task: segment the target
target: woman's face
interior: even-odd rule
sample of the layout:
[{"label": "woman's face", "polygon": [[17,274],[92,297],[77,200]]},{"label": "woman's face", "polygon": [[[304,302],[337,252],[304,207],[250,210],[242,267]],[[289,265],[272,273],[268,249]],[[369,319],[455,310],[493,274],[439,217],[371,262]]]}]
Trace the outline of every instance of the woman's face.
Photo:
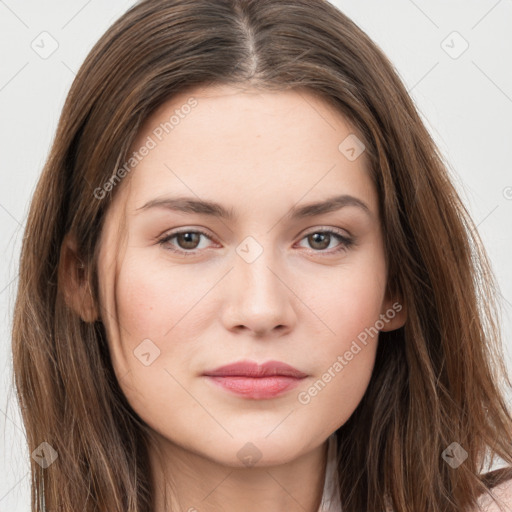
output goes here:
[{"label": "woman's face", "polygon": [[[378,198],[369,174],[364,147],[342,116],[310,93],[241,91],[226,85],[185,92],[162,106],[145,123],[131,150],[138,152],[125,168],[127,176],[113,186],[120,188],[107,215],[98,262],[101,293],[101,319],[106,326],[113,365],[121,387],[133,409],[154,430],[164,445],[175,446],[226,465],[274,464],[290,460],[318,446],[350,417],[362,398],[372,373],[377,345],[376,329],[391,330],[403,325],[403,314],[393,298],[385,297],[387,271],[378,215]],[[216,377],[204,375],[222,366],[242,361],[286,363],[301,372],[302,378],[286,376],[278,369],[273,377],[254,377],[239,369]]]}]

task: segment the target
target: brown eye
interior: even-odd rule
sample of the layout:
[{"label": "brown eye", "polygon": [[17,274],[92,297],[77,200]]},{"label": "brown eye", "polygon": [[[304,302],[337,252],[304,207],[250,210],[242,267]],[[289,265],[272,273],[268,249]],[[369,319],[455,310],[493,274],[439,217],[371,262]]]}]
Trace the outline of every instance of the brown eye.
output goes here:
[{"label": "brown eye", "polygon": [[[312,252],[320,254],[330,255],[347,250],[354,244],[354,240],[340,233],[331,229],[321,229],[323,230],[318,230],[305,235],[302,240],[306,240],[307,243]],[[332,245],[332,241],[337,241],[337,244]]]},{"label": "brown eye", "polygon": [[315,233],[308,235],[308,242],[312,248],[320,250],[324,250],[329,246],[331,238],[330,234],[323,232],[318,232],[320,233]]},{"label": "brown eye", "polygon": [[201,234],[196,232],[183,232],[175,235],[177,242],[178,246],[183,249],[187,249],[191,250],[196,249],[198,245],[200,240]]},{"label": "brown eye", "polygon": [[164,248],[173,252],[186,256],[194,255],[201,251],[201,249],[205,249],[204,242],[201,247],[201,242],[205,240],[208,245],[208,241],[212,241],[210,236],[204,232],[196,230],[182,230],[184,231],[168,234],[158,241]]}]

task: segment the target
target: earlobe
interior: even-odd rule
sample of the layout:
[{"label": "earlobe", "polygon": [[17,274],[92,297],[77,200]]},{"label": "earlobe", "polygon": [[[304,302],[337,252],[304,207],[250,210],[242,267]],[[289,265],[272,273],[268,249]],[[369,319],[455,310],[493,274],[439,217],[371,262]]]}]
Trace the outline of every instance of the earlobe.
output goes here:
[{"label": "earlobe", "polygon": [[87,275],[88,270],[78,255],[76,240],[71,234],[67,234],[64,239],[61,246],[59,266],[59,288],[65,299],[67,305],[86,322],[94,322],[98,317],[97,310],[88,284]]},{"label": "earlobe", "polygon": [[389,300],[385,301],[383,309],[381,312],[381,319],[384,324],[384,328],[378,329],[381,331],[392,331],[404,326],[407,319],[407,309],[403,300],[401,299],[394,300]]}]

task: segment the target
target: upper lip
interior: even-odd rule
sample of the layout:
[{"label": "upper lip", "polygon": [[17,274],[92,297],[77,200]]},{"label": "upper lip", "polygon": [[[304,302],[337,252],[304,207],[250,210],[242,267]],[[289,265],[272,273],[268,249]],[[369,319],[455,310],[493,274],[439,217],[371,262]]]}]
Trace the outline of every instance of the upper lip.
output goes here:
[{"label": "upper lip", "polygon": [[278,376],[285,376],[297,378],[303,378],[308,375],[291,366],[283,362],[277,361],[268,361],[262,364],[256,362],[244,360],[219,367],[213,370],[208,370],[202,374],[206,376],[240,376],[255,377]]}]

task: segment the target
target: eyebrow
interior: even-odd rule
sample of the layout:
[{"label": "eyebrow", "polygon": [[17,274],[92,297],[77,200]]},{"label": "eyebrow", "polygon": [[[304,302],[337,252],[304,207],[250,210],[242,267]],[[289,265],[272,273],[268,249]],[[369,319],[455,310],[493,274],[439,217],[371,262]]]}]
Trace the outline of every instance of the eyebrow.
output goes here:
[{"label": "eyebrow", "polygon": [[[217,217],[227,220],[234,221],[237,217],[233,209],[228,209],[215,201],[202,200],[192,197],[167,197],[165,198],[157,198],[149,201],[142,206],[136,209],[137,212],[155,208],[162,208],[187,213],[193,213]],[[284,217],[291,220],[297,220],[316,216],[336,211],[348,206],[356,207],[365,212],[368,216],[372,217],[371,209],[359,198],[346,194],[331,197],[319,202],[314,202],[301,206],[294,206],[290,210]]]}]

